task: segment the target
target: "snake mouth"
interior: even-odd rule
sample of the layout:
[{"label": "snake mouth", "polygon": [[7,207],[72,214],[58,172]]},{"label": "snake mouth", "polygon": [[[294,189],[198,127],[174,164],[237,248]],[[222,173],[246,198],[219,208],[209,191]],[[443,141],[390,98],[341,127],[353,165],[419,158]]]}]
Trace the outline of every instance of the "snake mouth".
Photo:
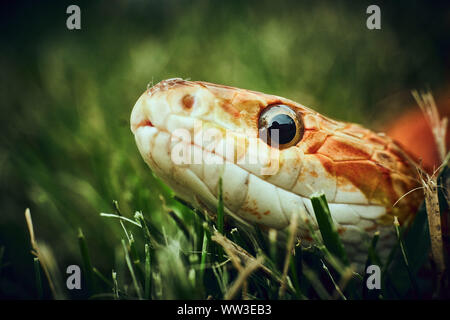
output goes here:
[{"label": "snake mouth", "polygon": [[147,118],[143,118],[142,120],[131,122],[131,131],[135,136],[139,129],[144,128],[153,128],[154,126],[152,122],[148,119]]},{"label": "snake mouth", "polygon": [[153,126],[152,122],[148,119],[145,119],[140,122],[135,126],[135,130],[136,130],[142,127],[153,127]]},{"label": "snake mouth", "polygon": [[151,121],[148,116],[145,112],[145,92],[138,100],[133,108],[131,115],[130,122],[130,128],[133,134],[136,134],[139,128],[151,127],[155,127]]}]

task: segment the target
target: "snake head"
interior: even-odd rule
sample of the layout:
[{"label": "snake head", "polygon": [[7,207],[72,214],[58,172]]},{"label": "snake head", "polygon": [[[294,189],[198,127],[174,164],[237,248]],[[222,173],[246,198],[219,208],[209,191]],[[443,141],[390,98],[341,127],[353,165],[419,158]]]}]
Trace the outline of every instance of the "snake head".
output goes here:
[{"label": "snake head", "polygon": [[384,226],[391,228],[394,214],[403,222],[412,217],[420,201],[420,197],[413,197],[397,206],[392,206],[402,195],[417,186],[414,164],[398,146],[387,136],[375,133],[356,124],[332,120],[294,101],[273,95],[199,81],[189,81],[176,78],[162,81],[144,92],[134,106],[131,117],[131,129],[134,134],[138,148],[144,160],[159,177],[184,199],[194,203],[199,202],[214,210],[217,203],[219,178],[223,180],[223,198],[226,211],[238,219],[279,229],[287,226],[293,214],[299,212],[315,224],[315,218],[309,198],[316,192],[323,192],[327,198],[332,216],[342,235],[349,241],[360,242],[360,233],[372,233]]}]

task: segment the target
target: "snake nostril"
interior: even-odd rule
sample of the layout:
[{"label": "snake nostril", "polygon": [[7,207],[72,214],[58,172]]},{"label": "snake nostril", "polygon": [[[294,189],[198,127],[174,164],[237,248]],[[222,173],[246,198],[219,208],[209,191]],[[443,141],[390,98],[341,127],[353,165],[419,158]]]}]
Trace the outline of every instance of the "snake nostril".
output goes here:
[{"label": "snake nostril", "polygon": [[194,103],[194,97],[192,95],[188,94],[182,98],[182,104],[185,109],[191,109]]}]

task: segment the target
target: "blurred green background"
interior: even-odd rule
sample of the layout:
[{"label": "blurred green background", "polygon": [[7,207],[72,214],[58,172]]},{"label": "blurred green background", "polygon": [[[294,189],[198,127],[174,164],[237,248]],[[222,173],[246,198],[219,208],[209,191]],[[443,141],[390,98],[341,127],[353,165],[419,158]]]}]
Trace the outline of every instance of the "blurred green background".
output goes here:
[{"label": "blurred green background", "polygon": [[[366,9],[373,1],[197,1],[169,0],[165,1],[8,1],[1,4],[0,83],[1,110],[0,125],[0,246],[5,249],[0,264],[0,298],[36,298],[32,258],[24,214],[25,207],[31,209],[37,238],[51,248],[62,271],[68,264],[81,264],[76,231],[81,227],[87,239],[94,264],[108,275],[115,262],[115,247],[123,236],[117,222],[100,217],[99,212],[112,212],[112,200],[118,200],[123,213],[128,216],[140,209],[169,232],[174,227],[161,210],[160,194],[168,196],[168,191],[153,177],[138,153],[129,126],[130,110],[147,85],[173,76],[212,82],[280,95],[314,108],[321,113],[343,120],[358,122],[372,128],[380,128],[407,106],[413,105],[409,89],[428,87],[437,92],[448,85],[450,13],[446,2],[410,1],[375,2],[381,7],[382,29],[371,31],[366,28]],[[66,7],[74,2],[80,6],[82,30],[69,31],[66,27]]]}]

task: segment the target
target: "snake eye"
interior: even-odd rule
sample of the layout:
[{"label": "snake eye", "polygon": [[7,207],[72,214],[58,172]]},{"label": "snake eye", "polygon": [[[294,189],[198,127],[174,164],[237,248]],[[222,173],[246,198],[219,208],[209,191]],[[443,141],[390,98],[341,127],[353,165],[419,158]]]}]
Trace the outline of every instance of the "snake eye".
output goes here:
[{"label": "snake eye", "polygon": [[302,139],[304,132],[304,124],[301,115],[290,107],[282,104],[277,104],[266,107],[260,114],[258,123],[259,135],[266,143],[272,146],[275,146],[281,149],[289,147],[298,143]]}]

